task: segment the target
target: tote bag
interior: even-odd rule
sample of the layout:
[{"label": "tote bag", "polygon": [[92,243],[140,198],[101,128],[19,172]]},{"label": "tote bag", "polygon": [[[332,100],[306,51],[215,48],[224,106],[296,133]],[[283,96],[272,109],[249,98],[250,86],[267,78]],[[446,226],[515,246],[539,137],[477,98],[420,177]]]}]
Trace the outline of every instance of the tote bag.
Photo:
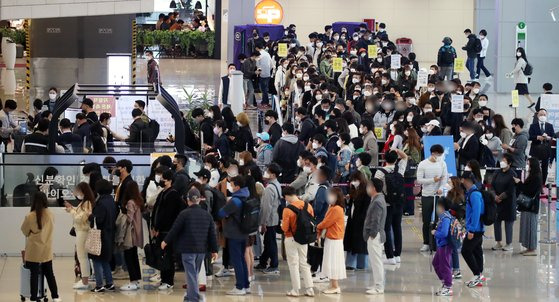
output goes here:
[{"label": "tote bag", "polygon": [[96,220],[94,217],[94,226],[93,228],[89,230],[88,235],[86,239],[85,245],[86,251],[90,254],[94,256],[100,256],[101,254],[102,245],[101,234],[101,230],[97,229]]}]

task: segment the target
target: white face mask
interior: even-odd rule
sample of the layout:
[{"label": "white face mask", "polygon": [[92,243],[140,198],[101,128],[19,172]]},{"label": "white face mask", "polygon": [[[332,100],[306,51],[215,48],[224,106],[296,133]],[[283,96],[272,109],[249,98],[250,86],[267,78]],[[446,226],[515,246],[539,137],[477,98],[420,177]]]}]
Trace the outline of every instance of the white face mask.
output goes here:
[{"label": "white face mask", "polygon": [[336,201],[336,196],[332,195],[328,195],[328,203],[329,205],[333,205],[335,204],[337,200]]},{"label": "white face mask", "polygon": [[362,166],[362,163],[360,159],[357,159],[356,161],[356,165],[358,168]]},{"label": "white face mask", "polygon": [[272,178],[271,177],[269,173],[267,172],[269,171],[265,171],[263,175],[263,178],[268,179]]},{"label": "white face mask", "polygon": [[322,95],[321,94],[317,94],[315,97],[315,99],[319,101],[322,100]]},{"label": "white face mask", "polygon": [[319,144],[315,142],[312,143],[312,148],[314,149],[318,149],[319,148]]},{"label": "white face mask", "polygon": [[357,51],[355,50],[351,50],[350,53],[352,55],[356,55],[357,53]]},{"label": "white face mask", "polygon": [[473,119],[477,122],[479,122],[483,120],[483,117],[477,117]]},{"label": "white face mask", "polygon": [[472,90],[474,94],[478,94],[480,91],[480,89],[479,88],[476,88],[472,89]]},{"label": "white face mask", "polygon": [[467,165],[464,169],[464,171],[472,171],[470,167],[468,166]]},{"label": "white face mask", "polygon": [[410,98],[407,100],[409,104],[414,105],[418,104],[417,103],[417,100],[414,98]]},{"label": "white face mask", "polygon": [[302,167],[303,165],[302,161],[300,159],[298,160],[297,161],[297,165],[298,167]]},{"label": "white face mask", "polygon": [[342,142],[341,141],[337,141],[336,143],[339,148],[342,146]]},{"label": "white face mask", "polygon": [[384,79],[381,80],[382,85],[386,85],[388,82],[388,80]]},{"label": "white face mask", "polygon": [[522,56],[521,52],[517,52],[516,55],[517,57],[521,57]]},{"label": "white face mask", "polygon": [[240,159],[242,160],[239,160],[239,164],[240,166],[244,166],[245,164],[244,160]]},{"label": "white face mask", "polygon": [[83,194],[77,193],[74,195],[76,198],[76,199],[81,200],[83,200],[84,196]]},{"label": "white face mask", "polygon": [[237,124],[239,127],[243,127],[243,124],[239,122],[237,122]]},{"label": "white face mask", "polygon": [[233,188],[231,184],[231,183],[228,182],[227,185],[227,190],[232,193],[233,193]]},{"label": "white face mask", "polygon": [[360,134],[365,134],[365,130],[362,128],[360,128],[359,131]]},{"label": "white face mask", "polygon": [[[303,76],[303,80],[306,81],[308,81],[309,80],[309,76]],[[310,87],[309,86],[309,88],[310,88]]]},{"label": "white face mask", "polygon": [[354,83],[354,84],[359,82],[359,79],[355,78],[352,78],[352,83]]},{"label": "white face mask", "polygon": [[303,169],[304,172],[308,174],[309,173],[311,172],[311,167],[309,166],[304,166]]},{"label": "white face mask", "polygon": [[321,167],[325,165],[322,163],[318,163],[317,165],[317,169],[321,168]]},{"label": "white face mask", "polygon": [[427,90],[428,92],[432,92],[436,89],[433,87],[428,87]]},{"label": "white face mask", "polygon": [[300,73],[296,73],[296,77],[297,79],[301,79],[302,78],[302,74]]},{"label": "white face mask", "polygon": [[467,135],[465,132],[461,131],[460,133],[460,137],[465,138]]},{"label": "white face mask", "polygon": [[360,183],[360,181],[353,181],[352,180],[351,185],[356,188],[359,187]]},{"label": "white face mask", "polygon": [[234,177],[238,176],[238,170],[234,169],[236,170],[229,170],[227,171],[227,175],[230,177]]},{"label": "white face mask", "polygon": [[49,99],[51,100],[55,100],[57,96],[57,94],[55,93],[49,93]]},{"label": "white face mask", "polygon": [[429,75],[434,75],[435,73],[435,71],[431,69],[428,71]]},{"label": "white face mask", "polygon": [[410,76],[411,75],[411,71],[408,70],[403,73],[407,76]]},{"label": "white face mask", "polygon": [[359,37],[357,36],[353,37],[354,42],[355,41],[358,41]]},{"label": "white face mask", "polygon": [[539,116],[538,119],[541,123],[545,123],[547,120],[547,116]]},{"label": "white face mask", "polygon": [[479,101],[478,103],[480,107],[486,107],[487,103],[487,101]]},{"label": "white face mask", "polygon": [[310,91],[313,89],[309,86],[305,86],[304,89],[305,92]]},{"label": "white face mask", "polygon": [[432,109],[430,108],[424,108],[423,112],[426,113],[432,112]]},{"label": "white face mask", "polygon": [[364,96],[366,96],[367,97],[372,95],[372,92],[367,90],[365,91],[364,92]]},{"label": "white face mask", "polygon": [[160,183],[161,179],[162,176],[160,175],[155,175],[154,179],[155,183]]},{"label": "white face mask", "polygon": [[500,166],[501,168],[505,168],[509,166],[508,165],[506,161],[500,161]]},{"label": "white face mask", "polygon": [[493,134],[492,133],[489,133],[485,134],[486,139],[490,140],[491,139],[493,138]]}]

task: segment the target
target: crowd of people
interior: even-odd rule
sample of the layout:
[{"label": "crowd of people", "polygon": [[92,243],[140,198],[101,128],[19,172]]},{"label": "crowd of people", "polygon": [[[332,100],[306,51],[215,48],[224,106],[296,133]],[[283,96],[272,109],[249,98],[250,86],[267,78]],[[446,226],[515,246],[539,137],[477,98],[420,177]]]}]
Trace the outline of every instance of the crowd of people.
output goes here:
[{"label": "crowd of people", "polygon": [[[432,266],[442,284],[436,295],[451,296],[453,282],[462,278],[459,258],[461,254],[473,276],[465,285],[472,288],[486,285],[482,244],[486,227],[493,225],[495,233],[494,250],[513,251],[513,223],[520,211],[520,240],[523,256],[537,255],[537,230],[540,192],[552,160],[551,143],[555,136],[553,126],[547,122],[547,111],[539,105],[527,132],[524,120],[516,118],[509,123],[492,109],[489,97],[482,93],[477,73],[471,74],[471,81],[463,83],[452,71],[451,65],[431,65],[426,86],[417,86],[418,64],[414,54],[401,57],[401,68],[391,68],[391,56],[398,55],[397,47],[390,40],[384,24],[380,24],[378,31],[371,31],[364,25],[355,32],[335,32],[327,25],[324,33],[311,33],[307,46],[300,46],[293,24],[281,41],[289,44],[287,57],[278,58],[276,41],[256,41],[250,57],[241,59],[245,75],[246,105],[249,109],[256,100],[253,83],[258,82],[263,96],[257,103],[264,112],[265,131],[253,135],[247,112],[234,115],[228,104],[227,89],[221,89],[220,104],[207,109],[195,108],[190,114],[198,126],[184,134],[197,146],[202,145],[203,167],[192,180],[185,170],[187,159],[184,155],[163,156],[155,160],[142,188],[129,177],[134,167],[129,160],[102,163],[117,182],[101,179],[101,165],[90,164],[88,171],[89,182],[76,186],[75,193],[79,206],[65,205],[73,216],[81,280],[75,286],[76,290],[90,288],[84,236],[92,227],[101,230],[102,248],[99,255],[89,255],[94,264],[95,292],[115,291],[111,270],[119,272],[124,265],[128,268],[129,282],[119,290],[137,290],[140,280],[137,248],[143,248],[142,215],[149,229],[146,263],[160,271],[150,279],[163,291],[173,288],[176,267],[182,265],[186,275],[187,301],[197,301],[208,277],[235,277],[235,286],[227,295],[248,295],[258,272],[270,275],[280,275],[280,256],[287,261],[291,284],[287,297],[315,296],[314,283],[329,282],[324,294],[339,294],[347,272],[370,269],[372,276],[368,295],[383,295],[386,286],[384,267],[402,264],[402,215],[415,215],[416,196],[420,196],[423,244],[419,252],[436,251]],[[28,225],[40,229],[49,213],[37,195],[21,229],[28,238],[26,253],[44,247],[46,262],[52,258],[49,240],[34,241],[39,245],[29,245],[37,235],[52,238],[52,228],[30,233]],[[426,137],[444,135],[453,136],[454,155],[437,143],[424,151]],[[522,73],[528,63],[524,51],[519,47],[514,74]],[[462,94],[464,102],[461,113],[451,109],[451,97]],[[270,99],[267,93],[281,97],[280,108],[265,110]],[[482,70],[484,42],[473,50]],[[343,59],[343,71],[333,72],[332,61],[336,56]],[[457,167],[448,167],[443,157],[456,155]],[[221,251],[221,270],[214,274],[212,263],[218,256]],[[366,53],[370,44],[378,45],[378,54]],[[84,126],[92,118],[85,102]],[[446,52],[453,40],[445,37],[442,51]],[[132,114],[145,124],[139,107]],[[32,270],[41,259],[28,258]],[[476,37],[467,29],[468,46]],[[449,175],[450,168],[456,168],[458,175]],[[505,241],[501,238],[503,221],[505,226]],[[222,85],[228,85],[228,76],[224,76]],[[550,94],[551,83],[543,87]],[[465,45],[470,60],[470,47]]]}]

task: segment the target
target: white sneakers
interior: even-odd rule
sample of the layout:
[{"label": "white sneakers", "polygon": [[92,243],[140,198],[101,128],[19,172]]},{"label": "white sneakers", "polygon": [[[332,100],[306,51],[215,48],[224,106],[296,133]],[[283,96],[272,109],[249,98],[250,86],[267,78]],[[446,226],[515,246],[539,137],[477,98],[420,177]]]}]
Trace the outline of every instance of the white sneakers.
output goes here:
[{"label": "white sneakers", "polygon": [[396,256],[395,259],[396,263],[401,263],[401,257],[400,256]]},{"label": "white sneakers", "polygon": [[161,281],[161,279],[160,274],[157,273],[155,274],[154,275],[150,277],[149,281],[152,282],[160,283]]},{"label": "white sneakers", "polygon": [[369,295],[377,295],[384,294],[384,289],[377,288],[375,287],[376,288],[372,288],[366,291],[366,294]]},{"label": "white sneakers", "polygon": [[[299,291],[292,289],[286,293],[286,296],[291,297],[300,297]],[[315,293],[313,288],[307,288],[304,295],[308,297],[314,297],[315,295]],[[341,291],[340,292],[341,294]]]},{"label": "white sneakers", "polygon": [[222,268],[219,272],[214,275],[219,278],[221,277],[225,277],[234,276],[234,270],[226,269],[227,268]]},{"label": "white sneakers", "polygon": [[508,244],[506,245],[501,249],[504,251],[513,251],[513,246],[512,244]]},{"label": "white sneakers", "polygon": [[89,284],[85,284],[81,281],[83,280],[80,280],[74,284],[72,288],[76,290],[86,290],[90,289],[90,285]]},{"label": "white sneakers", "polygon": [[226,293],[227,295],[238,296],[242,296],[247,294],[246,290],[245,289],[241,289],[233,288],[233,289],[229,291]]},{"label": "white sneakers", "polygon": [[135,291],[139,289],[138,283],[136,282],[131,282],[129,283],[124,285],[120,287],[120,290],[123,291]]},{"label": "white sneakers", "polygon": [[158,290],[162,291],[169,290],[173,288],[173,285],[170,285],[166,283],[162,283],[158,288]]},{"label": "white sneakers", "polygon": [[430,249],[429,245],[424,244],[421,248],[420,251],[421,252],[426,252],[430,251]]},{"label": "white sneakers", "polygon": [[395,258],[391,258],[389,259],[384,259],[383,262],[385,265],[397,265],[397,262]]},{"label": "white sneakers", "polygon": [[62,299],[60,298],[57,298],[53,299],[53,302],[62,302]]}]

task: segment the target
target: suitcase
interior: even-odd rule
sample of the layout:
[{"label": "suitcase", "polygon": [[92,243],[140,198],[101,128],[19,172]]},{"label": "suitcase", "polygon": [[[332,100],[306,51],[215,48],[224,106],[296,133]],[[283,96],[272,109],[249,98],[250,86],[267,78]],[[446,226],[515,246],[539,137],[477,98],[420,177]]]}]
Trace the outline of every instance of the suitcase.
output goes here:
[{"label": "suitcase", "polygon": [[[20,271],[20,297],[21,301],[25,301],[31,297],[30,290],[30,279],[31,273],[29,269],[22,265]],[[38,291],[37,298],[42,300],[46,302],[48,300],[47,296],[47,292],[45,288],[44,276],[40,270],[39,273]]]}]

